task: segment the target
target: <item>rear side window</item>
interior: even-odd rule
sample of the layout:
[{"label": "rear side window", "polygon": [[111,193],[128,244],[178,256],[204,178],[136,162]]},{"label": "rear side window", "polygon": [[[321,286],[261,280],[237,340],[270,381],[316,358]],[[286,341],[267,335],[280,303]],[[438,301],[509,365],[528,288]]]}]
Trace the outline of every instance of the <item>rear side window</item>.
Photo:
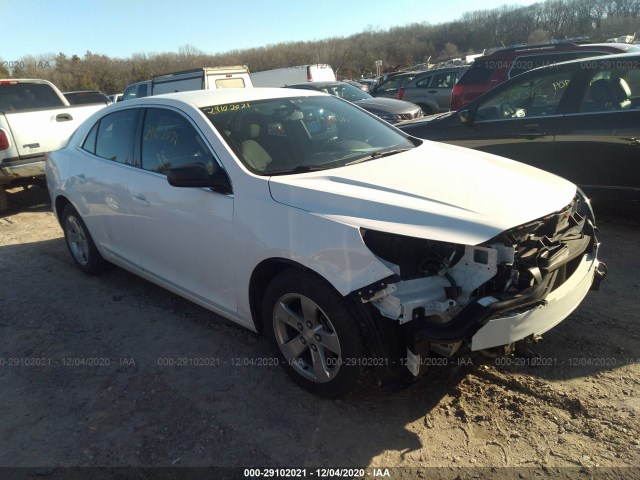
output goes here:
[{"label": "rear side window", "polygon": [[378,92],[387,92],[387,93],[396,91],[407,83],[411,81],[416,75],[410,75],[408,76],[396,76],[391,78],[380,84],[380,86],[375,90]]},{"label": "rear side window", "polygon": [[432,88],[452,88],[456,82],[458,74],[458,72],[449,72],[447,73],[442,73],[435,76],[432,84]]},{"label": "rear side window", "polygon": [[100,157],[120,163],[133,164],[133,140],[135,133],[137,114],[137,109],[130,109],[113,113],[106,116],[97,122],[91,130],[82,146],[83,149]]},{"label": "rear side window", "polygon": [[460,84],[481,84],[487,82],[496,67],[493,65],[501,64],[505,61],[501,59],[481,60],[476,59],[471,66],[462,76],[459,81]]},{"label": "rear side window", "polygon": [[148,86],[147,84],[143,84],[138,87],[137,96],[137,98],[142,98],[148,96]]},{"label": "rear side window", "polygon": [[19,82],[0,85],[0,111],[6,112],[48,108],[61,107],[65,106],[63,102],[48,84],[30,83],[19,83]]},{"label": "rear side window", "polygon": [[428,88],[431,81],[432,76],[430,75],[422,78],[416,81],[416,84],[415,84],[417,88]]}]

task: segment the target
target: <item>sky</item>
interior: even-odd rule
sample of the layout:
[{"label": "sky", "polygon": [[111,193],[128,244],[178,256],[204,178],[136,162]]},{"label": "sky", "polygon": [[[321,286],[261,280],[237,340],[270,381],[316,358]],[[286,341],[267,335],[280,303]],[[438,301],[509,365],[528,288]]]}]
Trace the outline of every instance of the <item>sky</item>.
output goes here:
[{"label": "sky", "polygon": [[145,0],[0,0],[3,42],[0,48],[0,59],[5,62],[16,61],[27,55],[37,56],[51,53],[83,56],[87,51],[115,58],[127,58],[136,53],[178,52],[179,47],[189,45],[208,54],[272,45],[283,42],[320,40],[332,37],[344,37],[372,29],[386,30],[392,27],[424,22],[435,24],[457,19],[468,11],[491,9],[504,5],[527,5],[537,2],[528,0],[485,0],[481,2],[468,0],[339,0],[302,1],[290,0],[157,0],[153,1]]}]

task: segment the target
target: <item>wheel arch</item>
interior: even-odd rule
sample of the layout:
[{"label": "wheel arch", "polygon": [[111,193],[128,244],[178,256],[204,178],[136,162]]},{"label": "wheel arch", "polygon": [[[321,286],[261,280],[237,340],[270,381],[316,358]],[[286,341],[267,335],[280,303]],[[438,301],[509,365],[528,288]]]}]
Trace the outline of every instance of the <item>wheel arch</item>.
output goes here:
[{"label": "wheel arch", "polygon": [[431,114],[434,114],[438,112],[438,108],[427,101],[421,100],[422,101],[414,102],[426,113],[427,110],[431,112]]},{"label": "wheel arch", "polygon": [[310,274],[319,280],[343,298],[347,307],[358,318],[358,325],[363,336],[366,353],[374,357],[390,355],[393,348],[389,342],[393,343],[393,337],[398,333],[393,327],[381,329],[380,321],[390,325],[392,323],[382,318],[377,310],[368,305],[363,304],[357,297],[356,292],[352,292],[346,296],[341,295],[333,285],[321,275],[308,267],[289,259],[283,258],[268,258],[259,263],[254,270],[249,283],[249,304],[256,331],[262,335],[265,324],[262,315],[262,305],[266,288],[270,280],[287,269],[293,269]]},{"label": "wheel arch", "polygon": [[290,269],[295,269],[309,274],[320,280],[337,293],[342,296],[330,282],[315,271],[299,263],[289,259],[283,258],[270,258],[262,261],[253,270],[249,283],[249,304],[251,313],[257,332],[261,333],[264,326],[264,320],[262,317],[262,306],[265,290],[270,280],[285,270]]},{"label": "wheel arch", "polygon": [[67,205],[72,204],[72,203],[68,198],[63,195],[59,195],[55,198],[54,205],[54,211],[59,224],[62,224],[62,219],[61,217],[63,212]]}]

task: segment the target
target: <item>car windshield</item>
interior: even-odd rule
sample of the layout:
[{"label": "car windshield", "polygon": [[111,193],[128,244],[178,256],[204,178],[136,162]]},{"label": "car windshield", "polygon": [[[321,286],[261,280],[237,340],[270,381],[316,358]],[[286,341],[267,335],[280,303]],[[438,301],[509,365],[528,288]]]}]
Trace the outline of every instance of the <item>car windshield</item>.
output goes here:
[{"label": "car windshield", "polygon": [[339,167],[396,153],[414,147],[413,143],[392,127],[349,103],[330,96],[312,96],[308,97],[283,98],[210,106],[201,109],[244,165],[253,172],[262,175],[276,175],[296,173]]},{"label": "car windshield", "polygon": [[320,87],[319,90],[344,99],[352,102],[356,101],[361,100],[372,98],[373,97],[362,90],[350,84],[344,83],[340,83],[338,84],[332,84]]}]

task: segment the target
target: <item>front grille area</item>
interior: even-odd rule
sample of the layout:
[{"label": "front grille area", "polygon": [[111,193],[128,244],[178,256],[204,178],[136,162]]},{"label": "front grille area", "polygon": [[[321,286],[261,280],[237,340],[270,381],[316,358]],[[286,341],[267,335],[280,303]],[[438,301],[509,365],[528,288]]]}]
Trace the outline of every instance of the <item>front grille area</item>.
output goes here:
[{"label": "front grille area", "polygon": [[402,120],[411,120],[423,117],[423,113],[421,109],[418,109],[417,111],[409,113],[404,114],[400,114],[398,115],[401,119]]},{"label": "front grille area", "polygon": [[594,227],[587,215],[586,205],[582,204],[583,200],[577,195],[569,205],[555,213],[506,231],[488,243],[492,245],[499,244],[515,247],[515,251],[513,263],[500,265],[496,277],[487,285],[488,291],[503,294],[509,292],[514,294],[540,283],[545,275],[556,272],[552,290],[562,285],[572,274],[579,264],[582,256],[595,243]]}]

